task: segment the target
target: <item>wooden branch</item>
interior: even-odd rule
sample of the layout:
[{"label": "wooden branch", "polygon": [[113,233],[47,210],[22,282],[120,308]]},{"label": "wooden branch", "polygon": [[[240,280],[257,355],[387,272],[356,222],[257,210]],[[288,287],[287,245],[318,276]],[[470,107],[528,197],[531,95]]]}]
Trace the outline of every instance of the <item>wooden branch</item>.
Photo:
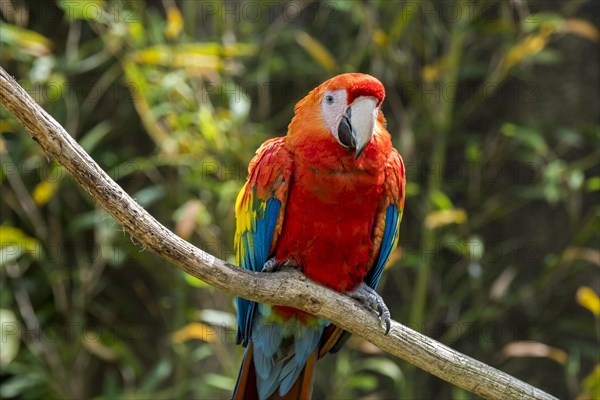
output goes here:
[{"label": "wooden branch", "polygon": [[187,273],[230,294],[240,296],[254,301],[294,307],[321,317],[354,334],[359,335],[383,350],[459,387],[489,399],[554,399],[556,398],[507,374],[462,354],[393,320],[390,332],[387,336],[377,316],[350,298],[306,279],[303,275],[297,272],[281,272],[266,274],[251,272],[225,262],[199,249],[177,236],[152,217],[109,177],[62,127],[31,98],[5,70],[0,67],[0,101],[29,131],[35,141],[73,176],[77,182],[143,246],[153,251]]}]

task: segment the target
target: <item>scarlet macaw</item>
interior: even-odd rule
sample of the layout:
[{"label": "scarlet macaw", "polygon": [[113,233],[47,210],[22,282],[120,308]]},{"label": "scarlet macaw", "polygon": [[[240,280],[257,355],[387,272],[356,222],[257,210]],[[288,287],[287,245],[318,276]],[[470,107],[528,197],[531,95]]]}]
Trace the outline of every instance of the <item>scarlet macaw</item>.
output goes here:
[{"label": "scarlet macaw", "polygon": [[[337,291],[347,293],[376,309],[389,328],[389,310],[374,291],[391,253],[397,244],[404,202],[405,171],[401,156],[392,146],[390,134],[386,130],[384,117],[379,108],[385,96],[383,84],[368,74],[350,73],[336,76],[318,86],[296,105],[295,114],[288,128],[287,136],[268,140],[260,147],[250,164],[247,180],[237,199],[235,247],[238,265],[253,271],[271,271],[286,262],[299,267],[307,277]],[[336,352],[350,336],[327,321],[293,308],[260,304],[237,297],[238,311],[237,341],[247,347],[232,399],[277,398],[305,399],[311,396],[316,361],[328,352]]]}]

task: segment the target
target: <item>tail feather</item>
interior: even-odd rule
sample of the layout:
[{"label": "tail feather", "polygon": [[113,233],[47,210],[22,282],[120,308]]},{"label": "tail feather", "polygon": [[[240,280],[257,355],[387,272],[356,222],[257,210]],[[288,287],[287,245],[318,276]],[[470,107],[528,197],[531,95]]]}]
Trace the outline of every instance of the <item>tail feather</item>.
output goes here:
[{"label": "tail feather", "polygon": [[304,367],[292,387],[286,394],[282,396],[280,396],[277,390],[268,400],[307,400],[311,399],[316,363],[318,359],[318,348],[315,348],[309,357]]},{"label": "tail feather", "polygon": [[232,400],[259,400],[256,375],[254,364],[253,347],[252,341],[250,342],[247,347],[243,358],[235,388],[233,393]]},{"label": "tail feather", "polygon": [[[311,353],[296,380],[287,393],[280,395],[277,389],[268,398],[268,400],[307,400],[311,399],[315,372],[316,363],[319,357],[319,350],[317,346]],[[233,393],[232,400],[259,400],[255,367],[254,366],[254,354],[252,341],[250,341],[245,353],[240,370],[235,388]]]}]

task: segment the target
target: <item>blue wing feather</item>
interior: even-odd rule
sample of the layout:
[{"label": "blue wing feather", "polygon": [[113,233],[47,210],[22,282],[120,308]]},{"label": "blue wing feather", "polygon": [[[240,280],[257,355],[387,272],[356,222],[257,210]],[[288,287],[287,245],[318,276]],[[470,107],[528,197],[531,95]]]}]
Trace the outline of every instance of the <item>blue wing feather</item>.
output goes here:
[{"label": "blue wing feather", "polygon": [[396,204],[390,204],[386,210],[386,214],[384,234],[381,244],[380,251],[376,264],[374,266],[369,272],[365,278],[365,283],[371,288],[376,289],[383,271],[396,244],[399,236],[399,222],[400,216],[398,208]]},{"label": "blue wing feather", "polygon": [[[253,222],[251,231],[241,233],[242,238],[240,242],[243,247],[241,265],[243,268],[257,272],[261,271],[264,265],[268,259],[273,237],[281,206],[281,202],[275,198],[271,198],[266,201],[265,211],[260,215]],[[246,346],[250,337],[250,330],[256,309],[257,303],[238,297],[237,296],[238,316],[238,328],[236,338],[237,343],[241,343]]]}]

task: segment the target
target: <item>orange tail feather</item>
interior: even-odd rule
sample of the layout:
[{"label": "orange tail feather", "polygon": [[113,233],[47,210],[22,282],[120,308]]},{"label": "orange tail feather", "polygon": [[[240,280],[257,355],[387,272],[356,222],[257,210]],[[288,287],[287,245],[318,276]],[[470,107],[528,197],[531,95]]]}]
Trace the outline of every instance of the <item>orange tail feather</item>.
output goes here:
[{"label": "orange tail feather", "polygon": [[250,342],[245,352],[235,388],[233,393],[232,400],[259,400],[256,379],[253,357],[253,343]]},{"label": "orange tail feather", "polygon": [[[232,398],[232,400],[259,400],[253,356],[253,344],[250,342],[244,356]],[[319,357],[319,350],[318,346],[310,355],[305,366],[292,387],[284,396],[280,396],[277,391],[269,397],[269,400],[310,400],[312,395],[312,389],[316,364]]]}]

